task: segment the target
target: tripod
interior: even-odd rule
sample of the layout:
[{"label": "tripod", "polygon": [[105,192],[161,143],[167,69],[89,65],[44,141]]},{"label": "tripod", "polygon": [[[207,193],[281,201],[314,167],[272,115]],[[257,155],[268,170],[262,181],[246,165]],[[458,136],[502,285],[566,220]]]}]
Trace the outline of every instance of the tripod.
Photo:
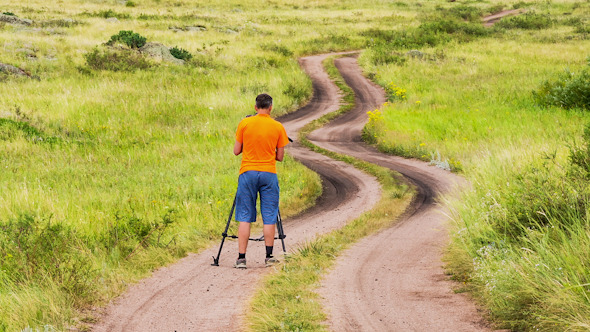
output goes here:
[{"label": "tripod", "polygon": [[[229,237],[237,240],[238,236],[234,235],[228,235],[228,231],[235,208],[236,204],[237,197],[237,193],[236,191],[231,209],[224,232],[222,234],[222,240],[219,249],[217,257],[213,257],[213,261],[212,266],[219,266],[219,260],[221,253],[226,237]],[[280,239],[281,241],[283,252],[286,253],[286,250],[284,240],[285,236],[281,216],[279,211],[277,215],[277,227],[278,237],[275,237],[275,239]],[[264,234],[259,238],[249,238],[250,241],[264,241]]]}]

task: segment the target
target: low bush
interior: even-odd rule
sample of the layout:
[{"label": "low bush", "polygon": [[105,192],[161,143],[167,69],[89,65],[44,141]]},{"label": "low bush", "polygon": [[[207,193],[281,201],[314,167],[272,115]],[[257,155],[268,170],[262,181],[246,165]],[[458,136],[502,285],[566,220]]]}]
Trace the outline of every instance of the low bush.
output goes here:
[{"label": "low bush", "polygon": [[533,12],[528,12],[521,15],[513,16],[501,19],[498,23],[494,24],[496,28],[511,29],[516,29],[537,30],[549,28],[554,25],[555,21],[549,14],[540,14]]},{"label": "low bush", "polygon": [[439,19],[428,22],[423,23],[419,26],[419,30],[423,31],[424,33],[431,34],[438,34],[443,33],[451,35],[478,36],[485,36],[489,34],[489,29],[487,29],[480,24],[469,23],[460,21],[455,19]]},{"label": "low bush", "polygon": [[130,30],[121,30],[118,34],[111,36],[110,40],[105,44],[109,45],[113,45],[117,43],[121,43],[131,48],[140,48],[146,44],[147,38],[142,36],[141,35]]},{"label": "low bush", "polygon": [[373,63],[377,65],[392,64],[403,65],[407,60],[407,58],[397,53],[393,52],[391,48],[387,44],[383,43],[379,43],[367,50],[367,54],[369,58]]},{"label": "low bush", "polygon": [[10,12],[3,12],[3,15],[12,16],[16,16],[14,13]]},{"label": "low bush", "polygon": [[438,8],[442,16],[447,17],[451,16],[455,18],[474,22],[480,20],[483,15],[483,10],[477,7],[472,6],[468,5],[459,4],[453,6],[449,8]]},{"label": "low bush", "polygon": [[124,71],[133,71],[139,69],[146,69],[152,67],[154,64],[141,54],[133,50],[102,49],[96,48],[94,50],[86,54],[85,57],[87,64],[90,68],[97,70]]},{"label": "low bush", "polygon": [[590,110],[590,65],[577,73],[567,70],[563,73],[559,75],[557,79],[545,81],[540,88],[533,92],[534,97],[537,103],[542,106],[556,106],[568,109],[577,108],[585,110]]},{"label": "low bush", "polygon": [[188,61],[188,60],[192,59],[193,55],[185,49],[179,48],[175,46],[176,47],[171,48],[170,51],[170,52],[175,58]]}]

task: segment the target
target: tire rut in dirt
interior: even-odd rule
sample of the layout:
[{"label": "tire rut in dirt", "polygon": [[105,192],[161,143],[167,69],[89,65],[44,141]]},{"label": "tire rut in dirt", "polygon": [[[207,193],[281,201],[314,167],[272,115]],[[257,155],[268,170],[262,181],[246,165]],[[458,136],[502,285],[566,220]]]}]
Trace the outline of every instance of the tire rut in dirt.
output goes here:
[{"label": "tire rut in dirt", "polygon": [[[173,265],[159,269],[152,276],[129,288],[126,293],[114,301],[105,311],[104,315],[94,327],[94,331],[234,331],[243,329],[243,314],[246,309],[247,300],[255,291],[261,277],[273,269],[264,269],[264,246],[251,242],[248,248],[248,270],[239,270],[232,268],[237,254],[237,245],[235,241],[226,241],[218,267],[211,266],[211,257],[216,255],[219,241],[215,241],[214,246],[197,254],[191,254]],[[324,191],[316,206],[301,215],[284,220],[287,249],[292,250],[322,234],[340,228],[374,206],[380,196],[380,188],[376,179],[343,162],[333,160],[325,156],[303,148],[296,143],[288,146],[287,153],[319,173],[322,179]],[[281,119],[289,135],[296,135],[303,125],[338,108],[338,91],[333,87],[323,88],[330,77],[322,70],[321,62],[327,55],[301,58],[301,65],[317,86],[312,101],[300,111]],[[280,241],[275,241],[275,252],[280,252]]]},{"label": "tire rut in dirt", "polygon": [[359,158],[399,172],[418,189],[418,195],[407,212],[402,217],[395,226],[360,241],[344,254],[338,261],[335,268],[326,278],[320,291],[330,317],[329,324],[334,331],[387,331],[404,330],[473,331],[486,330],[485,324],[471,301],[461,294],[453,294],[452,285],[442,268],[441,251],[447,238],[443,223],[446,219],[443,209],[436,204],[437,195],[451,192],[453,187],[465,183],[462,179],[452,174],[430,166],[423,162],[383,154],[359,141],[361,130],[367,119],[366,112],[380,106],[385,100],[383,90],[364,77],[354,58],[336,59],[336,65],[346,82],[355,92],[355,108],[309,135],[313,143],[325,149]]}]

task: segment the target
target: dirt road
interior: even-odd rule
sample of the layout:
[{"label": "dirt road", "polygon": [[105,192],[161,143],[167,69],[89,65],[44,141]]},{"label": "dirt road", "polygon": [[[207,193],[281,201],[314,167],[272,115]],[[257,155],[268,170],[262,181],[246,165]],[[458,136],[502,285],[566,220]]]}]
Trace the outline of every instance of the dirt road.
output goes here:
[{"label": "dirt road", "polygon": [[[259,279],[271,270],[264,268],[264,244],[251,242],[248,249],[248,270],[238,270],[233,268],[237,253],[237,241],[228,241],[224,247],[219,267],[211,267],[212,258],[217,252],[217,246],[198,254],[192,254],[173,265],[156,271],[153,276],[132,287],[123,295],[111,304],[93,330],[98,331],[231,331],[239,330],[241,315],[246,301],[253,293]],[[321,175],[323,184],[323,193],[314,208],[297,217],[284,220],[287,249],[295,249],[296,245],[341,227],[364,212],[371,209],[380,196],[380,187],[376,179],[342,162],[336,161],[301,147],[295,142],[287,148],[287,152]],[[281,119],[289,135],[294,138],[303,125],[325,114],[338,109],[339,98],[338,89],[334,86],[328,86],[329,79],[320,66],[326,55],[303,58],[300,63],[314,81],[314,96],[310,103],[296,112]],[[280,252],[279,243],[275,243],[275,252]]]},{"label": "dirt road", "polygon": [[335,64],[355,94],[355,108],[309,136],[311,141],[320,147],[359,158],[394,170],[404,175],[408,181],[414,184],[419,192],[410,209],[396,226],[362,240],[338,259],[335,269],[327,276],[320,291],[326,308],[330,315],[329,324],[334,331],[481,331],[487,329],[473,303],[463,295],[453,293],[453,285],[444,274],[441,261],[442,249],[447,239],[444,223],[447,219],[442,208],[436,204],[436,198],[463,184],[463,180],[453,174],[415,160],[410,160],[382,154],[360,141],[361,130],[367,118],[366,112],[374,109],[385,101],[384,91],[366,79],[362,74],[354,58],[340,58]]},{"label": "dirt road", "polygon": [[[356,108],[309,137],[324,148],[352,155],[398,171],[417,187],[419,192],[404,220],[392,228],[363,240],[338,259],[337,267],[328,277],[321,291],[331,318],[329,323],[335,331],[381,331],[432,330],[474,331],[484,329],[475,307],[462,295],[453,294],[450,283],[441,268],[440,251],[447,237],[442,224],[445,219],[435,201],[437,195],[448,191],[460,178],[421,162],[384,155],[360,142],[360,131],[366,119],[366,111],[374,109],[384,101],[383,91],[362,76],[354,58],[337,59],[337,66],[356,93]],[[212,256],[216,254],[216,247],[197,254],[192,254],[173,265],[156,271],[153,276],[132,287],[110,305],[94,331],[239,331],[245,302],[254,291],[258,280],[272,269],[263,268],[264,247],[251,242],[248,252],[248,269],[244,271],[232,268],[237,250],[237,242],[230,241],[224,248],[219,267],[211,267]],[[374,178],[345,164],[312,152],[294,143],[287,148],[290,154],[321,175],[325,191],[315,207],[301,215],[284,221],[288,248],[296,248],[296,244],[341,227],[372,207],[380,198],[380,187]],[[339,108],[340,93],[322,68],[321,62],[327,55],[302,58],[300,64],[313,81],[314,96],[310,103],[296,112],[281,118],[290,136],[295,137],[304,124]]]}]

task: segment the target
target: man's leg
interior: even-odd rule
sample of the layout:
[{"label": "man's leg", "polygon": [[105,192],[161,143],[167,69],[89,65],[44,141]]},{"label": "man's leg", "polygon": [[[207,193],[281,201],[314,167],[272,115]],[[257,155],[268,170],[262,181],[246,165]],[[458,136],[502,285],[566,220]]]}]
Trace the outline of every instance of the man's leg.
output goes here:
[{"label": "man's leg", "polygon": [[265,241],[265,245],[268,247],[272,247],[274,246],[274,242],[276,225],[274,224],[265,224],[263,227],[263,232]]},{"label": "man's leg", "polygon": [[265,262],[267,266],[273,265],[274,263],[278,262],[272,255],[274,244],[274,240],[276,228],[276,224],[278,215],[279,195],[279,188],[277,175],[273,173],[263,172],[261,177],[260,198],[261,213],[263,218],[264,225],[263,230],[266,248],[266,257]]},{"label": "man's leg", "polygon": [[[249,222],[239,222],[238,234],[238,238],[239,254],[246,254],[247,246],[249,241],[251,225]],[[265,236],[265,241],[266,239],[266,234]]]},{"label": "man's leg", "polygon": [[237,268],[246,268],[246,261],[245,256],[250,234],[250,222],[254,222],[256,218],[257,177],[256,172],[249,171],[240,175],[238,184],[236,208],[235,213],[235,219],[239,222],[238,231],[238,248],[239,254],[235,266]]}]

